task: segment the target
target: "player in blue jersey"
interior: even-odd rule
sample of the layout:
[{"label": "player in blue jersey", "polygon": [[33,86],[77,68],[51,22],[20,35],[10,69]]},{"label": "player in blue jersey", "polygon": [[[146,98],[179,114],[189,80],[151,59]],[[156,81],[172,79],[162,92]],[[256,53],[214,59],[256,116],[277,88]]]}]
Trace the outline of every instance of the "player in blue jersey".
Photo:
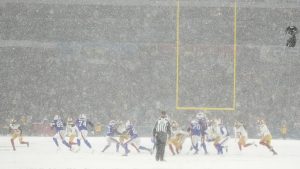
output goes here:
[{"label": "player in blue jersey", "polygon": [[201,127],[198,121],[196,120],[192,120],[188,129],[189,134],[190,133],[192,145],[192,149],[196,150],[195,151],[194,154],[197,154],[199,150],[199,144],[198,144],[201,140]]},{"label": "player in blue jersey", "polygon": [[59,115],[55,115],[53,121],[51,123],[51,127],[54,128],[55,128],[56,132],[57,133],[53,136],[53,140],[59,151],[60,148],[58,142],[57,138],[58,139],[61,139],[63,144],[69,148],[71,149],[71,147],[65,140],[65,133],[66,135],[64,127],[66,126],[65,123],[64,123]]},{"label": "player in blue jersey", "polygon": [[138,151],[140,150],[144,150],[149,151],[152,155],[152,149],[147,148],[143,146],[140,146],[140,138],[139,138],[137,133],[132,123],[128,120],[125,125],[125,133],[129,135],[129,140],[128,140],[124,143],[122,143],[123,148],[124,146],[125,152],[124,156],[127,156],[130,151],[129,152],[128,146],[129,144],[135,147]]},{"label": "player in blue jersey", "polygon": [[93,123],[88,120],[85,114],[80,114],[78,119],[76,120],[75,124],[78,130],[77,144],[79,148],[81,144],[81,139],[83,140],[88,147],[88,148],[92,149],[92,147],[90,143],[87,139],[88,131],[88,125],[91,125],[89,126],[94,127]]},{"label": "player in blue jersey", "polygon": [[201,128],[201,145],[203,148],[205,154],[208,154],[206,146],[205,139],[206,131],[208,126],[207,122],[208,124],[208,120],[206,116],[203,112],[199,112],[196,116],[196,118]]},{"label": "player in blue jersey", "polygon": [[110,147],[111,143],[116,143],[116,149],[117,153],[119,151],[119,147],[120,143],[115,137],[116,134],[120,135],[121,133],[117,131],[118,125],[115,120],[111,120],[107,126],[107,130],[106,135],[107,145],[103,148],[102,152],[103,152],[108,148]]}]

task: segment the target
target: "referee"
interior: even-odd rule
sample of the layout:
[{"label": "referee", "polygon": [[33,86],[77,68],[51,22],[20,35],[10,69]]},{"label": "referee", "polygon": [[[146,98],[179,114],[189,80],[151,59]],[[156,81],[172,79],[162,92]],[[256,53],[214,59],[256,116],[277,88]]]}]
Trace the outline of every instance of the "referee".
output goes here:
[{"label": "referee", "polygon": [[156,142],[155,141],[156,149],[156,157],[155,155],[156,161],[164,161],[164,157],[165,149],[167,138],[171,136],[171,130],[170,123],[167,118],[166,112],[164,111],[161,112],[161,117],[157,120],[153,129],[153,137],[155,138]]}]

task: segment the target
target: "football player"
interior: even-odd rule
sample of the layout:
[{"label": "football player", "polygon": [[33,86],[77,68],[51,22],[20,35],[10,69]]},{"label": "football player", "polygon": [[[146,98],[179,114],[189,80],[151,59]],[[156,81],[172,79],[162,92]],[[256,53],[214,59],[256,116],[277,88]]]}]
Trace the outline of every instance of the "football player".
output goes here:
[{"label": "football player", "polygon": [[173,155],[175,155],[175,153],[173,147],[174,145],[177,154],[179,154],[182,149],[182,146],[185,140],[188,136],[188,133],[184,131],[179,128],[179,124],[175,121],[172,121],[171,124],[171,136],[168,141],[169,148]]},{"label": "football player", "polygon": [[65,123],[64,123],[59,115],[55,115],[53,120],[50,125],[51,125],[51,128],[55,128],[56,132],[57,133],[53,136],[53,140],[56,146],[57,146],[57,150],[59,150],[60,149],[57,139],[61,139],[63,144],[69,148],[71,149],[71,147],[65,140],[65,133],[66,135],[65,131],[64,126],[65,128]]},{"label": "football player", "polygon": [[70,116],[67,120],[67,124],[66,131],[67,135],[69,138],[69,143],[70,145],[74,145],[78,143],[75,142],[74,141],[76,137],[78,132],[74,122],[72,118]]},{"label": "football player", "polygon": [[222,149],[225,148],[227,153],[228,149],[228,144],[230,136],[226,126],[225,125],[222,120],[223,119],[217,119],[218,124],[219,126],[221,137],[220,141],[219,143]]},{"label": "football player", "polygon": [[192,145],[191,151],[193,149],[195,150],[194,154],[198,154],[199,149],[199,145],[198,144],[201,140],[201,127],[198,121],[196,120],[192,120],[190,123],[190,125],[187,130],[190,133]]},{"label": "football player", "polygon": [[124,156],[127,156],[130,151],[129,152],[128,145],[130,144],[136,148],[138,150],[144,150],[149,151],[152,155],[152,149],[150,149],[140,145],[140,138],[139,138],[137,133],[132,123],[128,120],[125,125],[125,133],[127,133],[129,137],[129,140],[125,141],[127,142],[122,143],[123,148],[124,146],[125,152]]},{"label": "football player", "polygon": [[17,138],[19,138],[19,143],[22,144],[26,144],[28,148],[29,146],[29,142],[23,141],[22,132],[22,128],[21,130],[20,124],[17,124],[15,119],[12,119],[10,125],[9,124],[9,128],[11,135],[11,144],[13,148],[14,151],[16,151],[15,144],[14,145],[14,140]]},{"label": "football player", "polygon": [[118,125],[115,120],[111,120],[108,125],[107,128],[106,136],[107,144],[103,149],[102,152],[103,152],[108,148],[110,147],[111,143],[115,143],[116,145],[116,152],[120,151],[119,150],[119,147],[120,143],[115,137],[116,134],[122,134],[117,131]]},{"label": "football player", "polygon": [[272,136],[267,126],[264,121],[265,120],[259,119],[257,122],[259,128],[260,134],[259,134],[261,138],[259,143],[262,145],[267,147],[273,154],[273,155],[277,155],[277,153],[271,145]]},{"label": "football player", "polygon": [[76,120],[75,124],[78,130],[78,132],[77,145],[80,146],[81,144],[81,138],[84,142],[88,147],[88,148],[92,150],[93,153],[92,147],[90,143],[87,139],[88,131],[88,125],[91,125],[89,126],[94,127],[93,123],[87,119],[86,115],[84,114],[80,114],[78,119]]},{"label": "football player", "polygon": [[238,144],[239,150],[242,150],[243,146],[244,148],[252,145],[255,145],[254,141],[253,143],[247,143],[248,135],[246,130],[244,126],[241,122],[237,121],[236,121],[234,125],[235,137],[236,138],[238,139]]},{"label": "football player", "polygon": [[205,139],[206,141],[206,131],[208,127],[208,120],[205,114],[203,113],[205,112],[199,112],[196,116],[196,118],[199,124],[200,124],[201,130],[201,146],[203,147],[205,155],[206,154],[208,154],[208,152],[206,146]]}]

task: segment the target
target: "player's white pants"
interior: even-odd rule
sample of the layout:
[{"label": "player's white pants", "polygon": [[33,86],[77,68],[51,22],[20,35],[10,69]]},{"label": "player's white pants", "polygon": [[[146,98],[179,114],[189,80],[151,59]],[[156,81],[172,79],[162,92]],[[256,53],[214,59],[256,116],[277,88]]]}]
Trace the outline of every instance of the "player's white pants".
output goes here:
[{"label": "player's white pants", "polygon": [[230,137],[229,136],[225,136],[224,138],[223,136],[219,142],[223,147],[224,147],[228,146],[229,139]]},{"label": "player's white pants", "polygon": [[78,131],[78,139],[79,139],[82,140],[80,139],[86,140],[88,133],[88,131],[86,130],[80,130],[82,131]]},{"label": "player's white pants", "polygon": [[126,140],[125,144],[132,144],[132,143],[137,147],[141,146],[140,145],[141,140],[139,139],[141,138],[137,137],[135,138],[130,138],[127,142]]},{"label": "player's white pants", "polygon": [[61,130],[57,132],[53,137],[54,138],[64,140],[65,138],[66,133],[65,130]]},{"label": "player's white pants", "polygon": [[119,143],[119,141],[113,137],[112,136],[108,136],[106,137],[107,145],[111,145],[111,143],[117,143],[115,144]]},{"label": "player's white pants", "polygon": [[191,137],[192,145],[195,146],[197,146],[195,145],[201,141],[201,137],[197,135],[192,135]]}]

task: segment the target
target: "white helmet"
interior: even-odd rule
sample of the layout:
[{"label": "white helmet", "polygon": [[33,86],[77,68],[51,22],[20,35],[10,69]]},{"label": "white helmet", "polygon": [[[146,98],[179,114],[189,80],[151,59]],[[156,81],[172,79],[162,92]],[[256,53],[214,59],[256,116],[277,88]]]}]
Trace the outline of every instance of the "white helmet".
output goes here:
[{"label": "white helmet", "polygon": [[178,121],[173,120],[171,123],[171,127],[178,128],[179,126],[180,125],[176,122]]},{"label": "white helmet", "polygon": [[132,122],[129,120],[127,120],[125,124],[126,129],[127,128],[131,125],[132,125]]},{"label": "white helmet", "polygon": [[73,122],[73,121],[72,117],[68,117],[67,121],[69,122]]},{"label": "white helmet", "polygon": [[11,119],[11,124],[15,124],[17,122],[16,119]]},{"label": "white helmet", "polygon": [[198,123],[198,121],[194,119],[195,120],[191,120],[191,123],[194,124]]},{"label": "white helmet", "polygon": [[237,121],[234,123],[234,126],[238,127],[243,125],[241,122]]},{"label": "white helmet", "polygon": [[265,122],[263,119],[258,119],[257,122],[258,125],[262,125],[266,123]]},{"label": "white helmet", "polygon": [[115,120],[111,120],[109,123],[109,125],[115,125],[116,123],[116,121]]},{"label": "white helmet", "polygon": [[79,119],[84,120],[86,120],[86,115],[84,114],[80,114],[79,117]]},{"label": "white helmet", "polygon": [[214,120],[216,124],[217,125],[221,125],[222,124],[222,120],[219,118],[218,118],[214,119]]},{"label": "white helmet", "polygon": [[55,115],[54,118],[54,120],[56,120],[60,119],[60,116],[59,115]]},{"label": "white helmet", "polygon": [[205,118],[205,114],[203,112],[199,112],[196,116],[197,119],[200,119]]}]

